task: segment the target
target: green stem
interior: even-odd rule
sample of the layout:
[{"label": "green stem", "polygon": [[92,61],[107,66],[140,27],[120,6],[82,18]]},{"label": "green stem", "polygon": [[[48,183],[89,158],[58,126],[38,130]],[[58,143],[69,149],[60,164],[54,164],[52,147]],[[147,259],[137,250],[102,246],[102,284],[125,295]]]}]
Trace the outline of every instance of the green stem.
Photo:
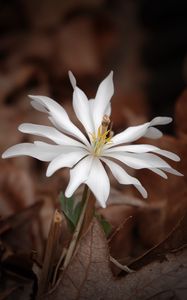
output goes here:
[{"label": "green stem", "polygon": [[63,265],[63,269],[65,269],[69,263],[73,255],[75,250],[82,226],[84,219],[88,202],[90,194],[90,192],[89,188],[85,185],[84,191],[83,194],[82,200],[84,204],[78,221],[77,225],[73,234],[73,236],[68,249],[67,252]]}]

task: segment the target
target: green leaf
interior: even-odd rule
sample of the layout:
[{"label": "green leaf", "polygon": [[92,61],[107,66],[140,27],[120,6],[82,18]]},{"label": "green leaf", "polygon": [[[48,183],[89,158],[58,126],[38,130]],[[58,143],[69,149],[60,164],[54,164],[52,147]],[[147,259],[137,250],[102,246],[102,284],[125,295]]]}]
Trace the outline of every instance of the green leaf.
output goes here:
[{"label": "green leaf", "polygon": [[75,206],[75,201],[73,197],[68,198],[67,199],[63,193],[61,193],[60,200],[62,210],[67,220],[71,230],[74,231],[74,230],[76,226],[80,215],[82,210],[83,205],[82,201],[79,201]]},{"label": "green leaf", "polygon": [[102,215],[96,214],[95,215],[97,219],[101,225],[105,233],[106,237],[108,237],[112,230],[112,226],[111,225]]}]

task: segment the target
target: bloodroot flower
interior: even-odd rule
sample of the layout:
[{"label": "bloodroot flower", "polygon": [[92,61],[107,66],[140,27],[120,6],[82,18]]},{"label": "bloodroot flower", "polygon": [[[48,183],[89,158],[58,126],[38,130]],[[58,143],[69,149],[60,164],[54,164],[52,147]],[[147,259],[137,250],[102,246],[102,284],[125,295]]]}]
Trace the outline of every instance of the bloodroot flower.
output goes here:
[{"label": "bloodroot flower", "polygon": [[23,143],[15,145],[3,153],[2,157],[7,158],[25,155],[33,157],[42,161],[50,162],[47,169],[46,175],[50,176],[60,169],[65,167],[70,168],[70,180],[65,192],[66,197],[70,197],[82,183],[86,184],[91,190],[102,207],[106,207],[106,202],[109,195],[110,188],[110,184],[108,176],[105,170],[105,166],[109,168],[113,175],[120,184],[129,185],[134,185],[143,197],[147,198],[147,192],[141,184],[139,180],[129,175],[125,169],[126,166],[136,169],[141,169],[146,168],[163,177],[167,178],[166,172],[178,175],[182,175],[159,156],[163,156],[175,161],[181,160],[177,155],[173,153],[148,144],[144,144],[128,145],[143,136],[155,139],[162,137],[161,131],[154,127],[157,125],[164,125],[169,123],[173,120],[168,117],[156,117],[151,121],[141,125],[129,127],[120,133],[113,136],[110,119],[111,109],[111,98],[114,92],[113,81],[113,71],[101,83],[98,88],[95,99],[89,100],[83,91],[77,87],[75,78],[71,72],[69,72],[70,80],[74,90],[73,95],[73,105],[74,111],[78,119],[83,125],[85,131],[85,135],[73,124],[64,108],[56,102],[48,97],[44,96],[28,96],[32,99],[31,104],[36,110],[46,113],[54,127],[25,123],[18,126],[21,132],[47,138],[53,142],[51,144],[37,140],[33,143]]}]

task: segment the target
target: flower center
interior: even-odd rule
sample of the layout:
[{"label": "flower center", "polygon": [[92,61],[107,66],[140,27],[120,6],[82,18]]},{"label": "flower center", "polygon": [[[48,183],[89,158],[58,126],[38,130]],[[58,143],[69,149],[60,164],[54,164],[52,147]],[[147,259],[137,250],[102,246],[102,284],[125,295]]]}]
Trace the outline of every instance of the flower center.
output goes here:
[{"label": "flower center", "polygon": [[93,153],[95,156],[99,156],[100,155],[104,145],[107,143],[109,143],[111,140],[111,128],[110,124],[111,124],[109,116],[105,115],[104,116],[102,122],[98,129],[97,134],[94,134],[96,133],[91,134],[93,146]]}]

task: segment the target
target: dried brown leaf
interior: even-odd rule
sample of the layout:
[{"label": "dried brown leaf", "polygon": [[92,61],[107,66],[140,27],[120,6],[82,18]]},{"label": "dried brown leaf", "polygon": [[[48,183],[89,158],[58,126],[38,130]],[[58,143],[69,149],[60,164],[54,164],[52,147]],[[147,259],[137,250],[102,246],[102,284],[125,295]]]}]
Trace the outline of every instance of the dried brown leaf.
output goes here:
[{"label": "dried brown leaf", "polygon": [[0,221],[0,226],[1,240],[7,245],[14,251],[18,253],[23,252],[30,253],[33,248],[37,249],[40,253],[42,245],[42,240],[41,242],[42,236],[40,230],[40,224],[37,222],[42,203],[39,202],[25,209],[14,215]]},{"label": "dried brown leaf", "polygon": [[128,275],[124,278],[118,279],[113,276],[109,266],[109,256],[107,244],[103,232],[98,223],[94,220],[88,232],[82,239],[76,254],[67,268],[64,272],[59,283],[56,287],[57,288],[44,298],[48,300],[57,299],[55,300],[62,299],[70,300],[79,299],[105,299],[110,300],[114,299],[119,300],[126,299],[136,299],[140,300],[151,299],[173,299],[186,299],[187,293],[187,252],[186,248],[182,249],[170,254],[166,254],[166,260],[161,262],[156,261],[149,264],[138,271]]},{"label": "dried brown leaf", "polygon": [[134,269],[138,269],[156,260],[164,260],[168,252],[175,252],[177,248],[178,249],[182,248],[183,246],[187,245],[187,214],[182,218],[181,218],[174,228],[163,241],[148,251],[143,255],[142,256],[137,258],[134,262],[131,263],[130,267]]},{"label": "dried brown leaf", "polygon": [[0,211],[0,215],[4,217],[11,215],[32,204],[35,202],[35,197],[34,188],[32,180],[27,171],[20,168],[16,168],[10,161],[5,161],[1,160],[0,163],[1,170],[0,175],[0,194],[1,200]]}]

